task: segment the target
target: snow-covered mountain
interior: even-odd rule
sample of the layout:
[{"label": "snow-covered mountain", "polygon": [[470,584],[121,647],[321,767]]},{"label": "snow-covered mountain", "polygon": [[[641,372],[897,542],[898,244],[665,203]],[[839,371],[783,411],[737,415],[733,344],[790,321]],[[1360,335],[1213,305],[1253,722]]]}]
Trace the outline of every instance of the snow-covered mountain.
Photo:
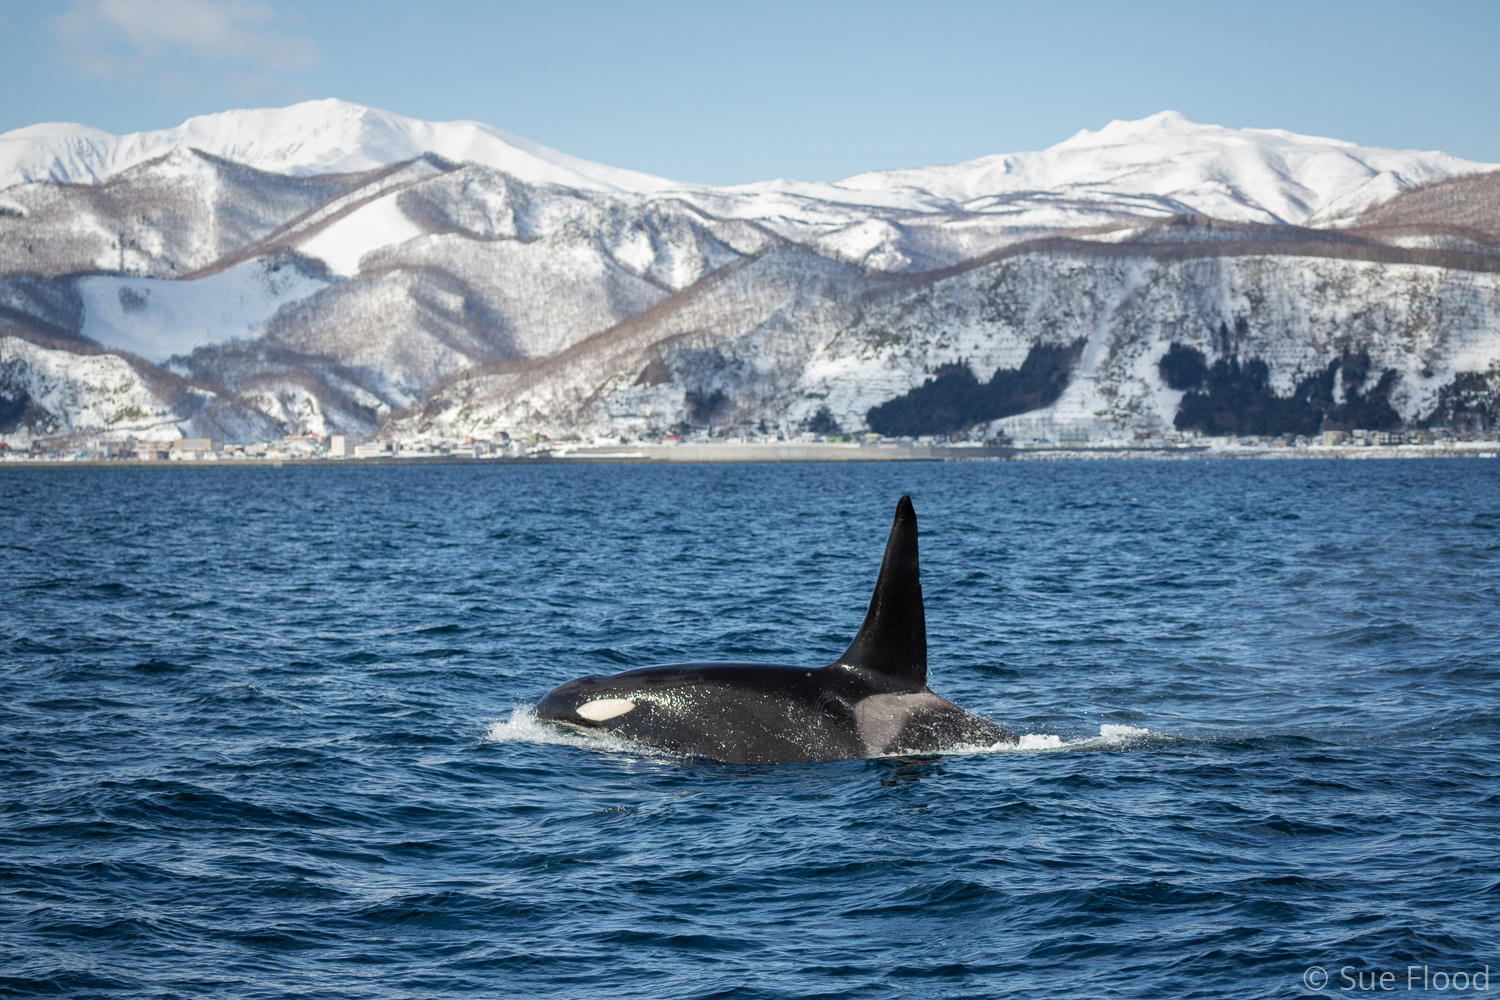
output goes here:
[{"label": "snow-covered mountain", "polygon": [[124,359],[109,384],[175,385],[153,426],[214,427],[230,436],[285,430],[456,436],[488,432],[637,433],[688,424],[805,426],[819,411],[848,431],[867,427],[871,408],[919,390],[929,376],[963,362],[981,383],[996,369],[1021,372],[1036,345],[1056,345],[1067,388],[1028,414],[994,418],[974,434],[1040,425],[1163,426],[1183,395],[1153,373],[1169,344],[1196,345],[1206,363],[1251,351],[1268,365],[1274,392],[1293,392],[1315,365],[1357,354],[1401,381],[1383,396],[1409,420],[1434,412],[1443,386],[1500,358],[1492,272],[1500,269],[1500,200],[1491,167],[1438,153],[1374,149],[1282,131],[1197,125],[1172,112],[1083,132],[1051,148],[945,166],[866,173],[834,183],[776,181],[717,189],[588,163],[474,122],[428,123],[332,100],[286,108],[207,115],[163,131],[116,137],[75,125],[37,125],[0,136],[0,327],[0,433],[15,437],[128,427],[88,400],[96,389],[61,390],[69,350],[80,358],[79,385],[98,385],[102,355]]},{"label": "snow-covered mountain", "polygon": [[1125,214],[1181,214],[1184,210],[1226,220],[1302,224],[1345,220],[1407,188],[1486,168],[1444,153],[1381,149],[1272,129],[1234,129],[1194,123],[1171,110],[1136,121],[1114,121],[1097,131],[1085,130],[1041,152],[1001,154],[952,165],[871,172],[829,183],[774,181],[723,188],[689,184],[581,160],[480,123],[464,121],[432,123],[328,98],[284,108],[231,111],[192,118],[176,128],[118,136],[80,125],[47,123],[0,134],[0,189],[39,179],[71,184],[96,183],[172,151],[193,149],[265,172],[296,176],[361,172],[434,154],[447,160],[482,165],[528,183],[643,195],[670,193],[741,218],[797,220],[842,206],[861,212],[1019,214],[1018,205],[1037,199],[1034,211],[1051,208],[1049,228],[1073,228],[1080,222],[1065,213],[1118,207]]},{"label": "snow-covered mountain", "polygon": [[[1366,148],[1344,141],[1299,135],[1282,130],[1236,129],[1193,123],[1177,112],[1167,111],[1136,121],[1114,121],[1097,131],[1084,130],[1044,151],[996,155],[953,165],[866,173],[827,185],[775,182],[735,189],[742,192],[791,194],[823,201],[895,207],[907,210],[962,208],[975,213],[1014,213],[1017,202],[1032,198],[1065,210],[1087,204],[1118,207],[1120,214],[1197,214],[1234,221],[1312,225],[1349,219],[1365,208],[1410,187],[1487,168],[1443,153]],[[1072,228],[1076,220],[1057,220],[1061,228]]]},{"label": "snow-covered mountain", "polygon": [[48,180],[68,184],[97,183],[147,161],[178,150],[194,149],[266,172],[298,176],[362,172],[432,154],[457,162],[472,162],[497,169],[526,182],[567,186],[590,190],[644,192],[672,188],[673,182],[641,173],[609,167],[572,157],[487,125],[467,121],[432,123],[328,98],[277,109],[236,110],[191,118],[176,128],[118,136],[81,125],[61,123],[37,124],[0,135],[0,188],[29,181]]}]

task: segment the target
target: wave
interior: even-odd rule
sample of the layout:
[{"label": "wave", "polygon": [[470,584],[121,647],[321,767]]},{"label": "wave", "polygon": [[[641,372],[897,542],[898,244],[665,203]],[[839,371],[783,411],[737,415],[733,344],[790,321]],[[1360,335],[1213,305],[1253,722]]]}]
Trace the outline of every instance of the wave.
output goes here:
[{"label": "wave", "polygon": [[[655,757],[681,757],[676,754],[605,733],[595,735],[572,731],[537,719],[529,706],[517,706],[507,720],[491,722],[487,727],[481,741],[487,743],[522,743],[562,745],[595,749],[606,747],[617,750],[625,750]],[[943,750],[938,756],[956,756],[980,754],[1108,750],[1127,749],[1139,745],[1151,735],[1149,729],[1116,724],[1102,724],[1098,736],[1070,739],[1054,734],[1023,734],[1017,744],[999,743],[992,745],[959,744]],[[927,753],[915,754],[907,752],[886,755],[891,757],[933,756]]]}]

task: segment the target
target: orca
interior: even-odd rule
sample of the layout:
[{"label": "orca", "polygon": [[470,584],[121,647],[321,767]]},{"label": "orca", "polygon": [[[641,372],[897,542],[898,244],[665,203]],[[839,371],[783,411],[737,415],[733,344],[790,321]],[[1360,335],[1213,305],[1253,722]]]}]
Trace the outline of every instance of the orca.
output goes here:
[{"label": "orca", "polygon": [[533,712],[538,719],[598,735],[611,735],[659,748],[731,764],[760,764],[933,754],[958,745],[984,746],[1019,742],[1015,733],[967,712],[928,689],[927,640],[919,572],[917,518],[909,496],[900,497],[866,618],[854,639],[838,660],[820,668],[773,664],[690,663],[649,666],[609,676],[590,676],[566,682],[543,697]]}]

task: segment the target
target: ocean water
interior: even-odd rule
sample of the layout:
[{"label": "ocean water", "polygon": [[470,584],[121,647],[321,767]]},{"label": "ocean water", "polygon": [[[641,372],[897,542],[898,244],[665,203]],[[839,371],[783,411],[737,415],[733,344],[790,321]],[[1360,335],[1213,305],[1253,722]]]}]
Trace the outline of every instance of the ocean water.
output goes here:
[{"label": "ocean water", "polygon": [[[0,469],[0,993],[19,996],[307,998],[1269,997],[1352,994],[1383,971],[1404,995],[1500,993],[1500,461],[1021,463],[635,467]],[[909,491],[919,511],[933,690],[1027,736],[1020,750],[741,768],[560,734],[530,719],[526,707],[557,683],[578,675],[695,658],[825,664],[842,650],[863,616],[896,499]]]}]

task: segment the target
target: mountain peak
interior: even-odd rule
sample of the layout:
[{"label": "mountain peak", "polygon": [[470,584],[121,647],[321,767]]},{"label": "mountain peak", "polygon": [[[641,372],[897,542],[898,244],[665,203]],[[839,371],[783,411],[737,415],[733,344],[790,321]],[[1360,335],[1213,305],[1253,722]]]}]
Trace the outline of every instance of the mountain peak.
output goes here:
[{"label": "mountain peak", "polygon": [[1182,138],[1213,141],[1255,130],[1237,130],[1219,125],[1195,122],[1179,111],[1164,110],[1140,119],[1114,119],[1097,130],[1083,129],[1048,149],[1053,150],[1086,147],[1097,147],[1161,139]]},{"label": "mountain peak", "polygon": [[1167,109],[1140,119],[1115,119],[1099,131],[1144,131],[1153,130],[1167,132],[1186,132],[1219,127],[1210,125],[1206,126],[1193,121],[1181,112]]}]

